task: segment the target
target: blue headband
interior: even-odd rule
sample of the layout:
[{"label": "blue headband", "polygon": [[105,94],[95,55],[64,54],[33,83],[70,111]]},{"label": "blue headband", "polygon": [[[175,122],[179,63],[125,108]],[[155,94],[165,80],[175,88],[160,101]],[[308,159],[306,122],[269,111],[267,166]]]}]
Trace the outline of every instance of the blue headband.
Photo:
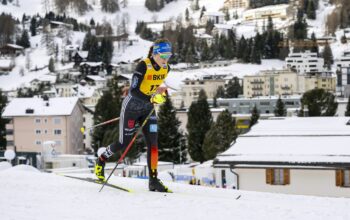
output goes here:
[{"label": "blue headband", "polygon": [[154,54],[167,53],[171,53],[171,43],[165,42],[160,42],[162,43],[157,43],[153,45],[153,54],[156,55]]}]

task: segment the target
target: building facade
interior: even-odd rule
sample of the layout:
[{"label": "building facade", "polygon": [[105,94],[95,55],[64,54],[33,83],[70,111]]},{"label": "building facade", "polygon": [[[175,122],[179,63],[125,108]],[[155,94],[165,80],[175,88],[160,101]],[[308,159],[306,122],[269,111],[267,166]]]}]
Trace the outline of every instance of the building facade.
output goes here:
[{"label": "building facade", "polygon": [[243,14],[243,20],[248,21],[252,21],[262,19],[268,19],[268,17],[274,18],[278,18],[284,20],[289,18],[293,16],[293,9],[290,5],[286,4],[279,4],[281,5],[267,6],[263,7],[254,9],[246,10]]},{"label": "building facade", "polygon": [[32,161],[35,161],[35,155],[43,152],[43,147],[45,142],[49,141],[54,143],[54,148],[56,152],[64,154],[78,154],[83,153],[83,136],[80,131],[83,124],[83,110],[77,99],[79,98],[54,98],[50,99],[34,98],[15,98],[7,105],[3,114],[2,117],[10,119],[10,121],[6,126],[7,149],[13,149],[18,153],[24,156],[32,157]]},{"label": "building facade", "polygon": [[255,75],[245,76],[243,80],[243,92],[245,98],[250,98],[260,96],[282,96],[299,95],[304,93],[309,90],[317,88],[322,88],[326,90],[326,91],[335,92],[336,88],[336,78],[333,74],[329,73],[324,73],[313,75],[299,74],[287,69],[282,70],[272,70],[262,71]]},{"label": "building facade", "polygon": [[[200,79],[186,79],[183,81],[184,83],[181,87],[181,91],[174,94],[174,106],[177,108],[184,107],[186,108],[190,106],[193,101],[197,101],[198,100],[199,92],[203,89],[206,93],[208,99],[212,99],[215,97],[217,90],[220,86],[224,87],[225,85],[225,80],[221,78],[217,78],[214,76],[208,76]],[[180,103],[180,106],[177,105]],[[173,101],[173,96],[172,99]]]},{"label": "building facade", "polygon": [[285,60],[287,68],[288,68],[294,69],[297,73],[302,73],[300,74],[307,73],[316,73],[321,72],[325,69],[323,68],[324,64],[324,59],[322,58],[317,57],[317,53],[313,53],[309,51],[305,51],[307,52],[299,52],[297,53],[291,52]]},{"label": "building facade", "polygon": [[347,146],[350,139],[350,117],[291,117],[289,118],[276,118],[268,120],[261,120],[247,133],[237,138],[235,143],[225,152],[219,155],[214,161],[216,169],[217,185],[223,185],[230,188],[245,190],[292,194],[321,196],[350,197],[350,174],[348,157],[350,152]]},{"label": "building facade", "polygon": [[220,12],[206,12],[203,17],[203,24],[206,24],[209,20],[215,24],[223,24],[225,20],[224,19],[224,15],[225,17],[224,13]]},{"label": "building facade", "polygon": [[245,9],[249,7],[249,5],[250,1],[248,0],[226,0],[224,3],[224,7],[229,9],[234,8],[245,8]]},{"label": "building facade", "polygon": [[350,67],[340,67],[337,73],[337,93],[341,96],[346,98],[350,96]]},{"label": "building facade", "polygon": [[[225,108],[229,110],[233,114],[238,114],[242,115],[245,114],[250,115],[255,105],[261,114],[273,114],[276,107],[276,104],[279,97],[277,96],[270,96],[268,97],[243,98],[234,98],[228,99],[220,98],[216,100],[218,108]],[[300,100],[302,96],[298,95],[293,96],[280,96],[284,104],[286,109],[293,109],[300,108],[301,104]]]},{"label": "building facade", "polygon": [[347,50],[342,53],[342,56],[335,60],[335,62],[337,69],[340,69],[344,67],[350,67],[350,50]]}]

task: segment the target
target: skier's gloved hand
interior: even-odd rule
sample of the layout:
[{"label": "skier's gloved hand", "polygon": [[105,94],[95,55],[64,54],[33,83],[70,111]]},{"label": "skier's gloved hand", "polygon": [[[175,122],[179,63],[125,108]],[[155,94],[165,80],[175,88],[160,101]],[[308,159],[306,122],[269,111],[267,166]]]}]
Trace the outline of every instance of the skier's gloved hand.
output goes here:
[{"label": "skier's gloved hand", "polygon": [[157,104],[161,104],[165,102],[166,100],[166,95],[165,93],[159,94],[161,93],[156,93],[152,95],[150,100],[151,102],[152,103]]}]

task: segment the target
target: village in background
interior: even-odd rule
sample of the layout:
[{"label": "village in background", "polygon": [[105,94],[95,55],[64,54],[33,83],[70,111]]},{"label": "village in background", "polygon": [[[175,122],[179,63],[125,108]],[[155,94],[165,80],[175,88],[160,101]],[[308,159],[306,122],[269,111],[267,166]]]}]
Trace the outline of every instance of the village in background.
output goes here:
[{"label": "village in background", "polygon": [[[46,172],[75,174],[80,173],[92,173],[98,150],[118,139],[118,121],[94,128],[98,124],[119,116],[121,102],[127,93],[135,66],[146,57],[153,41],[162,37],[169,39],[173,46],[173,55],[170,61],[171,71],[166,81],[170,95],[166,105],[157,107],[160,138],[158,167],[161,180],[219,188],[317,196],[350,197],[350,147],[350,43],[350,29],[349,2],[345,0],[164,0],[159,1],[123,0],[72,0],[68,5],[59,0],[0,0],[0,163],[14,165],[23,164],[30,165]],[[148,179],[145,145],[140,137],[133,149],[113,175]],[[105,166],[108,174],[114,168],[117,157]]]}]

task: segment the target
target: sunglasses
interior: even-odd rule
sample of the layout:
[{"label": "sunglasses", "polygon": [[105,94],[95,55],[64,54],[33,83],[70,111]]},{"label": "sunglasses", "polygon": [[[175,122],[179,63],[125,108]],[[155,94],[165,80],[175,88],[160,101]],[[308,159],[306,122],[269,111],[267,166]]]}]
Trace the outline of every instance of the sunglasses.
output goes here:
[{"label": "sunglasses", "polygon": [[171,59],[169,58],[173,55],[169,53],[165,53],[163,54],[159,54],[161,59],[167,59],[165,60]]}]

